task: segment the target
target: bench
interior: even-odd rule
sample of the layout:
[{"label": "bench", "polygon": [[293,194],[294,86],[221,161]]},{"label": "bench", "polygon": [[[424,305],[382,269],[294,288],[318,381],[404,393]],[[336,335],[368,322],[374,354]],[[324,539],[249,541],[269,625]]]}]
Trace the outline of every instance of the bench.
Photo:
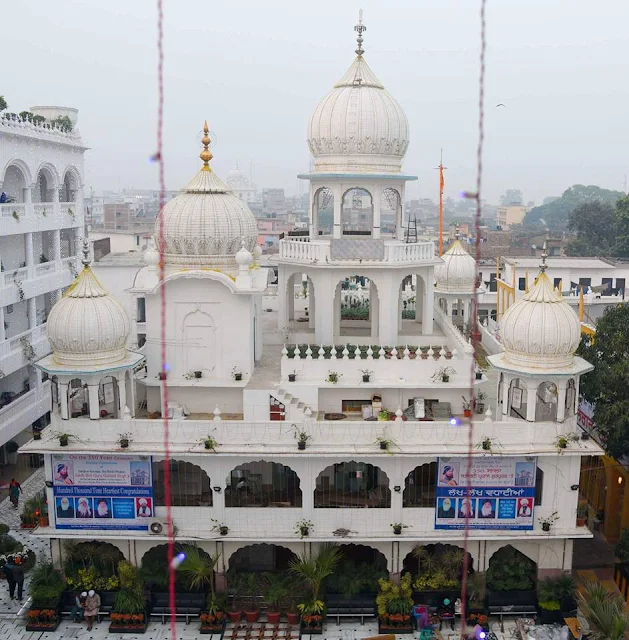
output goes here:
[{"label": "bench", "polygon": [[[177,593],[175,596],[175,609],[174,613],[176,617],[185,619],[185,623],[189,624],[191,618],[198,618],[205,606],[207,597],[205,593]],[[162,624],[165,624],[167,619],[171,617],[172,611],[170,604],[168,593],[156,593],[152,595],[150,617],[161,618]]]},{"label": "bench", "polygon": [[504,616],[513,616],[521,618],[530,617],[537,617],[537,611],[535,607],[531,605],[504,605],[502,606],[489,606],[488,611],[489,615],[495,615],[499,617],[500,621],[500,629],[504,634],[504,624],[503,620]]},{"label": "bench", "polygon": [[[97,616],[97,620],[100,624],[102,618],[109,616],[112,612],[115,599],[115,592],[104,592],[100,594],[101,604]],[[63,594],[59,609],[60,617],[66,616],[70,616],[75,605],[76,594],[74,592],[66,591]]]},{"label": "bench", "polygon": [[349,599],[336,597],[332,595],[327,598],[327,612],[326,614],[328,618],[336,618],[337,625],[340,625],[340,618],[359,618],[362,626],[365,618],[371,618],[376,617],[376,608],[373,596],[359,596]]}]

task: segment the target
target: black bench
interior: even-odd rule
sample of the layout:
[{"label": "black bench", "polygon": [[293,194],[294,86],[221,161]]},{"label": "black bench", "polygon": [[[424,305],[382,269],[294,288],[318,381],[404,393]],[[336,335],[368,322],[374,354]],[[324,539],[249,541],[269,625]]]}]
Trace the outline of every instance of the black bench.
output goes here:
[{"label": "black bench", "polygon": [[340,625],[340,618],[359,618],[362,626],[365,618],[371,618],[376,617],[376,609],[374,597],[369,595],[349,598],[341,597],[332,594],[328,596],[326,604],[327,610],[326,614],[328,618],[336,618],[337,625]]},{"label": "black bench", "polygon": [[[104,592],[100,594],[101,604],[97,616],[97,621],[100,622],[102,618],[109,616],[112,612],[115,599],[115,592]],[[70,616],[75,605],[76,594],[74,592],[66,591],[63,594],[59,609],[61,617],[66,616]]]},{"label": "black bench", "polygon": [[[191,618],[198,618],[205,606],[207,597],[205,593],[175,593],[175,609],[174,613],[176,617],[185,619],[185,623],[189,624]],[[150,617],[160,618],[163,625],[172,616],[172,610],[170,606],[169,593],[154,593],[151,599],[151,610]]]},{"label": "black bench", "polygon": [[535,606],[529,605],[505,605],[499,606],[495,605],[488,608],[489,615],[494,615],[499,616],[500,622],[500,629],[504,634],[504,624],[503,619],[505,616],[526,617],[535,618],[537,615],[537,610]]}]

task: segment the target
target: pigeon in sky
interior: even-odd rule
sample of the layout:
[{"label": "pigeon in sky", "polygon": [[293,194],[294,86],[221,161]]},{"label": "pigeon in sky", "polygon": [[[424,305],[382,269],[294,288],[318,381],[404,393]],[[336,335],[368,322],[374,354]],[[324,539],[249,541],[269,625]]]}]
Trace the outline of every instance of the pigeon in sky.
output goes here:
[{"label": "pigeon in sky", "polygon": [[506,105],[502,103],[500,103],[495,106],[497,107],[505,107],[506,109]]}]

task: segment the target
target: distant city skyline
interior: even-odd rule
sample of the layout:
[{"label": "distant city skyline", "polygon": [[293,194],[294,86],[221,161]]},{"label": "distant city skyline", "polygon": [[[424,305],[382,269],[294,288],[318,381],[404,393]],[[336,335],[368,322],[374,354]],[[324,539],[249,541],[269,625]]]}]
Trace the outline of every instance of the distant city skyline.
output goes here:
[{"label": "distant city skyline", "polygon": [[[285,188],[287,195],[299,193],[297,175],[310,167],[305,130],[312,110],[353,61],[358,3],[339,4],[323,0],[315,8],[272,0],[262,5],[250,1],[212,6],[211,15],[200,0],[182,4],[166,3],[165,171],[168,189],[182,189],[199,168],[197,135],[205,118],[217,136],[212,165],[222,178],[238,163],[248,173],[251,160],[257,187]],[[574,0],[568,8],[558,0],[522,3],[508,0],[488,6],[487,118],[484,199],[495,204],[507,188],[522,189],[525,202],[557,196],[574,183],[593,184],[610,189],[625,188],[629,131],[625,123],[629,91],[621,80],[626,50],[625,26],[629,17],[629,6],[620,0],[610,0],[594,12],[586,0]],[[15,3],[5,6],[3,44],[20,57],[20,72],[5,77],[2,90],[12,112],[38,104],[60,104],[79,108],[79,127],[87,144],[85,185],[96,190],[157,187],[157,169],[149,160],[155,149],[156,85],[155,18],[153,6],[113,0],[103,6],[59,0],[56,7],[65,18],[51,26],[47,2],[33,0],[26,5]],[[446,196],[453,197],[474,186],[478,88],[478,3],[395,0],[387,5],[368,0],[359,3],[364,8],[366,61],[406,111],[412,137],[403,170],[420,178],[409,188],[408,198],[436,197],[439,182],[434,169],[444,148]]]}]

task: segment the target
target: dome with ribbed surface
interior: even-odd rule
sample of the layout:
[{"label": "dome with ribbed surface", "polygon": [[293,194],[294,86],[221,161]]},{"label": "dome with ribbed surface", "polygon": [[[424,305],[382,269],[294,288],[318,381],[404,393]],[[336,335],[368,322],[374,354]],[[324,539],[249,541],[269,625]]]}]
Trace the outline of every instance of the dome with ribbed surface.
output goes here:
[{"label": "dome with ribbed surface", "polygon": [[505,353],[505,359],[513,364],[526,367],[552,370],[572,365],[574,354],[579,344],[581,333],[581,325],[576,313],[554,290],[549,278],[542,271],[531,288],[523,297],[508,308],[500,321],[500,334]]},{"label": "dome with ribbed surface", "polygon": [[401,164],[409,143],[409,129],[407,117],[401,106],[386,90],[365,61],[359,45],[359,54],[345,74],[319,103],[311,116],[308,127],[308,142],[315,164],[315,171],[345,171],[400,172]]},{"label": "dome with ribbed surface", "polygon": [[458,238],[457,238],[448,250],[441,256],[443,263],[435,266],[435,274],[436,290],[441,292],[450,293],[455,293],[463,295],[473,295],[476,282],[476,264],[474,258],[467,252]]},{"label": "dome with ribbed surface", "polygon": [[238,269],[234,256],[243,245],[249,251],[253,250],[257,240],[257,225],[253,213],[211,169],[209,163],[213,156],[209,150],[210,140],[205,122],[203,139],[204,149],[200,155],[204,164],[196,175],[181,194],[168,202],[161,211],[156,221],[155,232],[156,247],[160,247],[163,234],[164,264],[185,268]]},{"label": "dome with ribbed surface", "polygon": [[97,366],[114,364],[125,360],[127,353],[126,345],[130,330],[130,321],[122,305],[104,289],[95,276],[89,266],[85,266],[73,284],[51,310],[47,322],[47,334],[53,350],[53,361],[57,364],[65,366]]}]

